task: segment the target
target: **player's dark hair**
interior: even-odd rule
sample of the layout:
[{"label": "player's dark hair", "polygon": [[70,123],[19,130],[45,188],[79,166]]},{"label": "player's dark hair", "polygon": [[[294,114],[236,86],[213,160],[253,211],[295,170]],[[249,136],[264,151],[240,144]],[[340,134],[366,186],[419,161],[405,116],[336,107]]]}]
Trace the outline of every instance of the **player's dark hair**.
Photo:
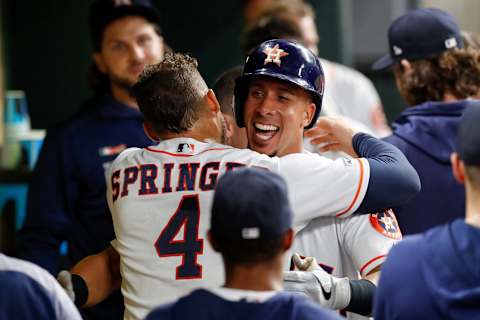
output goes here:
[{"label": "player's dark hair", "polygon": [[243,66],[236,66],[226,71],[219,76],[216,80],[213,86],[213,90],[220,104],[222,113],[229,115],[233,115],[233,98],[234,94],[235,80],[243,74]]},{"label": "player's dark hair", "polygon": [[265,41],[273,39],[282,39],[293,40],[302,43],[302,33],[300,28],[297,23],[292,19],[282,15],[268,14],[269,15],[264,15],[244,31],[242,38],[242,46],[245,54],[257,46]]},{"label": "player's dark hair", "polygon": [[430,101],[442,101],[446,93],[450,93],[459,99],[463,99],[478,95],[480,91],[480,53],[478,50],[466,49],[452,49],[430,58],[410,61],[412,69],[405,72],[402,65],[398,64],[394,67],[396,72],[399,76],[397,78],[399,85],[400,92],[408,104],[415,105]]},{"label": "player's dark hair", "polygon": [[164,60],[157,64],[146,66],[138,81],[133,87],[131,93],[136,100],[142,113],[146,120],[150,122],[157,133],[172,132],[178,133],[189,130],[199,118],[201,110],[200,104],[208,90],[207,85],[197,69],[198,64],[197,60],[185,54],[177,53],[171,53],[166,55]]},{"label": "player's dark hair", "polygon": [[283,247],[284,235],[274,239],[264,239],[236,240],[217,238],[213,235],[215,243],[215,248],[222,256],[225,264],[228,269],[237,265],[253,265],[259,263],[268,262],[278,255],[283,253],[284,249]]},{"label": "player's dark hair", "polygon": [[472,186],[475,190],[480,191],[480,166],[466,165],[465,163],[465,173],[468,180]]}]

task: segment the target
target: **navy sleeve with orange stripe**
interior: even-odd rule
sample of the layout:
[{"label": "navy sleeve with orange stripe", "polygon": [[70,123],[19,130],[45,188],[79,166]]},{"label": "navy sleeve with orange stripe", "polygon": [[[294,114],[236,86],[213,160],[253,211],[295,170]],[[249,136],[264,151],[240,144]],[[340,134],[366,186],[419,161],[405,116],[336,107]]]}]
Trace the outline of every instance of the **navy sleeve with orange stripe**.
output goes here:
[{"label": "navy sleeve with orange stripe", "polygon": [[365,133],[357,133],[353,139],[353,147],[359,156],[366,158],[369,163],[370,169],[370,176],[366,194],[356,213],[368,213],[380,211],[406,203],[416,195],[420,190],[420,180],[417,173],[408,161],[404,154],[397,148],[389,143],[375,138]]}]

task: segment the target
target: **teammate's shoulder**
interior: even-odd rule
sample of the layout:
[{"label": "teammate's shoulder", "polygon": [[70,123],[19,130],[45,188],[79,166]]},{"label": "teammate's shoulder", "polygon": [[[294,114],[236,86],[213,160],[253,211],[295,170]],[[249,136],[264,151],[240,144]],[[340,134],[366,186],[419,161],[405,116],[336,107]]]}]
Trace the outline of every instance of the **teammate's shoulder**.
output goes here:
[{"label": "teammate's shoulder", "polygon": [[0,271],[16,271],[21,272],[27,274],[41,283],[45,283],[56,280],[48,272],[37,265],[27,261],[11,257],[5,255],[0,253]]},{"label": "teammate's shoulder", "polygon": [[167,304],[161,305],[155,308],[149,313],[145,319],[146,320],[162,320],[173,319],[172,312],[172,310],[176,303],[175,302]]},{"label": "teammate's shoulder", "polygon": [[[81,317],[71,301],[53,276],[40,267],[30,262],[10,257],[0,254],[0,273],[3,277],[0,281],[4,289],[5,283],[3,279],[11,279],[15,278],[23,283],[16,286],[16,290],[25,291],[24,294],[32,294],[31,301],[43,300],[55,306],[55,311],[56,317],[45,317],[50,319],[54,319],[63,317],[71,319],[80,319]],[[30,303],[26,305],[33,305],[37,303]],[[45,318],[40,316],[37,318]]]},{"label": "teammate's shoulder", "polygon": [[206,290],[202,289],[197,289],[187,295],[180,298],[176,301],[171,303],[158,306],[147,316],[146,320],[156,320],[179,319],[187,319],[195,317],[198,319],[204,319],[205,317],[204,306],[212,306],[215,300],[220,300],[220,298]]},{"label": "teammate's shoulder", "polygon": [[56,312],[55,303],[48,291],[34,279],[22,272],[10,270],[8,271],[0,271],[0,281],[1,285],[0,292],[0,314],[10,319],[18,318],[25,319],[58,319]]},{"label": "teammate's shoulder", "polygon": [[136,157],[144,152],[145,149],[136,147],[131,147],[122,151],[115,159],[112,164],[112,168],[118,166],[123,166],[136,162]]},{"label": "teammate's shoulder", "polygon": [[418,253],[420,249],[421,251],[428,246],[440,246],[443,241],[451,241],[451,229],[452,223],[448,223],[446,224],[440,225],[420,233],[407,236],[391,250],[396,260],[398,258],[403,259],[407,259],[410,254],[414,252]]},{"label": "teammate's shoulder", "polygon": [[287,154],[277,158],[284,162],[287,161],[305,161],[307,160],[322,161],[326,163],[330,163],[334,160],[332,160],[317,153],[315,153],[307,151],[303,151],[303,152]]},{"label": "teammate's shoulder", "polygon": [[306,297],[296,293],[282,292],[275,296],[270,300],[275,301],[282,301],[282,303],[289,303],[294,310],[295,319],[306,320],[317,320],[321,319],[328,320],[338,320],[343,319],[332,311],[322,308]]},{"label": "teammate's shoulder", "polygon": [[426,241],[425,234],[417,234],[411,235],[405,237],[399,242],[394,245],[390,251],[388,257],[387,262],[393,263],[395,264],[399,261],[412,261],[412,257],[418,255]]}]

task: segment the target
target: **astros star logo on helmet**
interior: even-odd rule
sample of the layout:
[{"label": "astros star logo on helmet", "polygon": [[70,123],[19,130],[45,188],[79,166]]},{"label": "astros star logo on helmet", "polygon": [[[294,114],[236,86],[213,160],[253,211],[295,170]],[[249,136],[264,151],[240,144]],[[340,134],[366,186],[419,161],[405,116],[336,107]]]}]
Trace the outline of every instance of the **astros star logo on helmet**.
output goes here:
[{"label": "astros star logo on helmet", "polygon": [[278,65],[279,67],[281,64],[281,58],[285,56],[289,55],[289,53],[280,48],[278,44],[277,44],[273,47],[267,47],[263,52],[267,55],[264,61],[264,66],[268,63],[274,63]]}]

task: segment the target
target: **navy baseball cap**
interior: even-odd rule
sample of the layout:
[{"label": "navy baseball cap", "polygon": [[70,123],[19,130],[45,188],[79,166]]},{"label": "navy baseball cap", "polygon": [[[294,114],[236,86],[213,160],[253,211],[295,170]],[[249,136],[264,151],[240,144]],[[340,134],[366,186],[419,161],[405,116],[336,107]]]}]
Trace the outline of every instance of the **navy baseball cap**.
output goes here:
[{"label": "navy baseball cap", "polygon": [[466,165],[480,166],[480,100],[471,100],[467,106],[461,120],[457,138],[457,152]]},{"label": "navy baseball cap", "polygon": [[391,67],[402,59],[413,60],[426,58],[453,48],[463,48],[463,43],[458,24],[452,16],[442,10],[434,8],[423,8],[412,10],[396,19],[391,25],[388,32],[388,39],[390,52],[375,62],[372,66],[372,70],[382,70]]},{"label": "navy baseball cap", "polygon": [[103,36],[103,32],[107,25],[116,20],[128,16],[140,16],[157,25],[159,29],[160,18],[158,11],[153,6],[149,0],[95,0],[90,7],[89,20],[90,32],[93,45],[96,50],[100,49],[101,41]]},{"label": "navy baseball cap", "polygon": [[241,240],[272,239],[278,238],[291,228],[293,213],[288,198],[287,186],[283,178],[276,174],[264,169],[248,168],[243,168],[225,173],[218,181],[215,191],[212,209],[211,222],[211,232],[214,238],[219,239]]}]

